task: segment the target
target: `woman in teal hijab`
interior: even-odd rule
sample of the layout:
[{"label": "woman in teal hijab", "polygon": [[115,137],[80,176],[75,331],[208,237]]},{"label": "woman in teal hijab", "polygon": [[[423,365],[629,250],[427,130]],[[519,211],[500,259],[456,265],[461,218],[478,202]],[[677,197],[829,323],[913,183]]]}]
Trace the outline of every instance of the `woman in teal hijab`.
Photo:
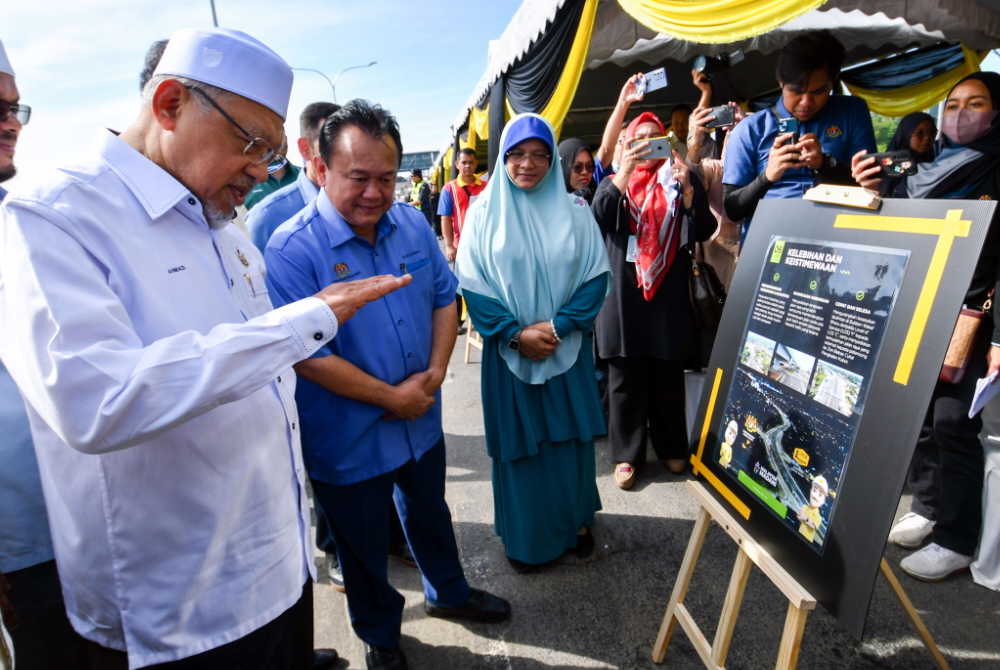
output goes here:
[{"label": "woman in teal hijab", "polygon": [[553,560],[570,550],[582,558],[591,554],[595,542],[590,528],[601,505],[596,483],[594,437],[606,433],[588,334],[610,288],[611,272],[600,230],[585,200],[566,192],[552,127],[541,115],[523,114],[510,120],[501,137],[502,164],[468,214],[456,266],[460,289],[475,327],[483,337],[482,389],[487,448],[491,458],[496,533],[502,538],[510,564],[521,573]]}]

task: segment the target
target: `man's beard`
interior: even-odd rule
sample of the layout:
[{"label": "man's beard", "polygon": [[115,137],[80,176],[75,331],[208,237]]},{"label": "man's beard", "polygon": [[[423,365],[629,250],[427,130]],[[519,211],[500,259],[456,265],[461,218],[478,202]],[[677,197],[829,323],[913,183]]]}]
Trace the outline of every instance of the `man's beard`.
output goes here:
[{"label": "man's beard", "polygon": [[[6,167],[0,167],[0,183],[4,182],[14,177],[17,171],[13,161]],[[7,131],[3,132],[0,132],[0,139],[10,141],[16,142],[17,134]]]},{"label": "man's beard", "polygon": [[[224,211],[220,208],[210,203],[206,202],[203,206],[203,212],[210,227],[217,230],[223,228],[227,225],[232,222],[236,215],[235,209]],[[250,176],[243,179],[236,179],[233,183],[244,186],[249,190],[257,183]]]},{"label": "man's beard", "polygon": [[227,213],[211,204],[204,204],[203,211],[210,228],[217,230],[223,228],[233,220],[235,214],[235,210],[231,210]]}]

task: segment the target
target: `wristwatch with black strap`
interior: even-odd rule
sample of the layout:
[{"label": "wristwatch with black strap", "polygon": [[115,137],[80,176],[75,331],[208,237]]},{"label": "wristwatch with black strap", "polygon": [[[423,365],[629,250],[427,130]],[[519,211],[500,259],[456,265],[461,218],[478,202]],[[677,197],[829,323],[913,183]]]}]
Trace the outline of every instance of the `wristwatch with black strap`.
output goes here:
[{"label": "wristwatch with black strap", "polygon": [[520,341],[523,330],[518,330],[511,338],[508,343],[508,348],[514,351],[520,351]]}]

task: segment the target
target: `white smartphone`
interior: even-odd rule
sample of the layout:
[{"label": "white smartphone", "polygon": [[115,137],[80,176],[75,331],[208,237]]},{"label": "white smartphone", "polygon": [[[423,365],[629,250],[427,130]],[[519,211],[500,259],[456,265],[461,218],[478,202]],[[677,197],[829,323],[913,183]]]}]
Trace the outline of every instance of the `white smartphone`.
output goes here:
[{"label": "white smartphone", "polygon": [[644,160],[651,159],[657,159],[670,158],[672,154],[671,145],[669,138],[665,137],[657,137],[632,140],[631,147],[635,147],[643,142],[650,142],[647,148],[652,151],[643,157]]}]

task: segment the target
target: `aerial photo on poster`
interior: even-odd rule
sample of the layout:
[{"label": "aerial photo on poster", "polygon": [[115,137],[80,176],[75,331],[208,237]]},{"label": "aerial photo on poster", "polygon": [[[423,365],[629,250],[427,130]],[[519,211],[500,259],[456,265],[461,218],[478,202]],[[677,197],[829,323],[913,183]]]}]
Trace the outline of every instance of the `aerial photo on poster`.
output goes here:
[{"label": "aerial photo on poster", "polygon": [[719,428],[714,461],[759,500],[793,532],[821,555],[835,511],[840,482],[847,466],[885,330],[910,253],[894,249],[777,237],[773,237],[749,316]]}]

